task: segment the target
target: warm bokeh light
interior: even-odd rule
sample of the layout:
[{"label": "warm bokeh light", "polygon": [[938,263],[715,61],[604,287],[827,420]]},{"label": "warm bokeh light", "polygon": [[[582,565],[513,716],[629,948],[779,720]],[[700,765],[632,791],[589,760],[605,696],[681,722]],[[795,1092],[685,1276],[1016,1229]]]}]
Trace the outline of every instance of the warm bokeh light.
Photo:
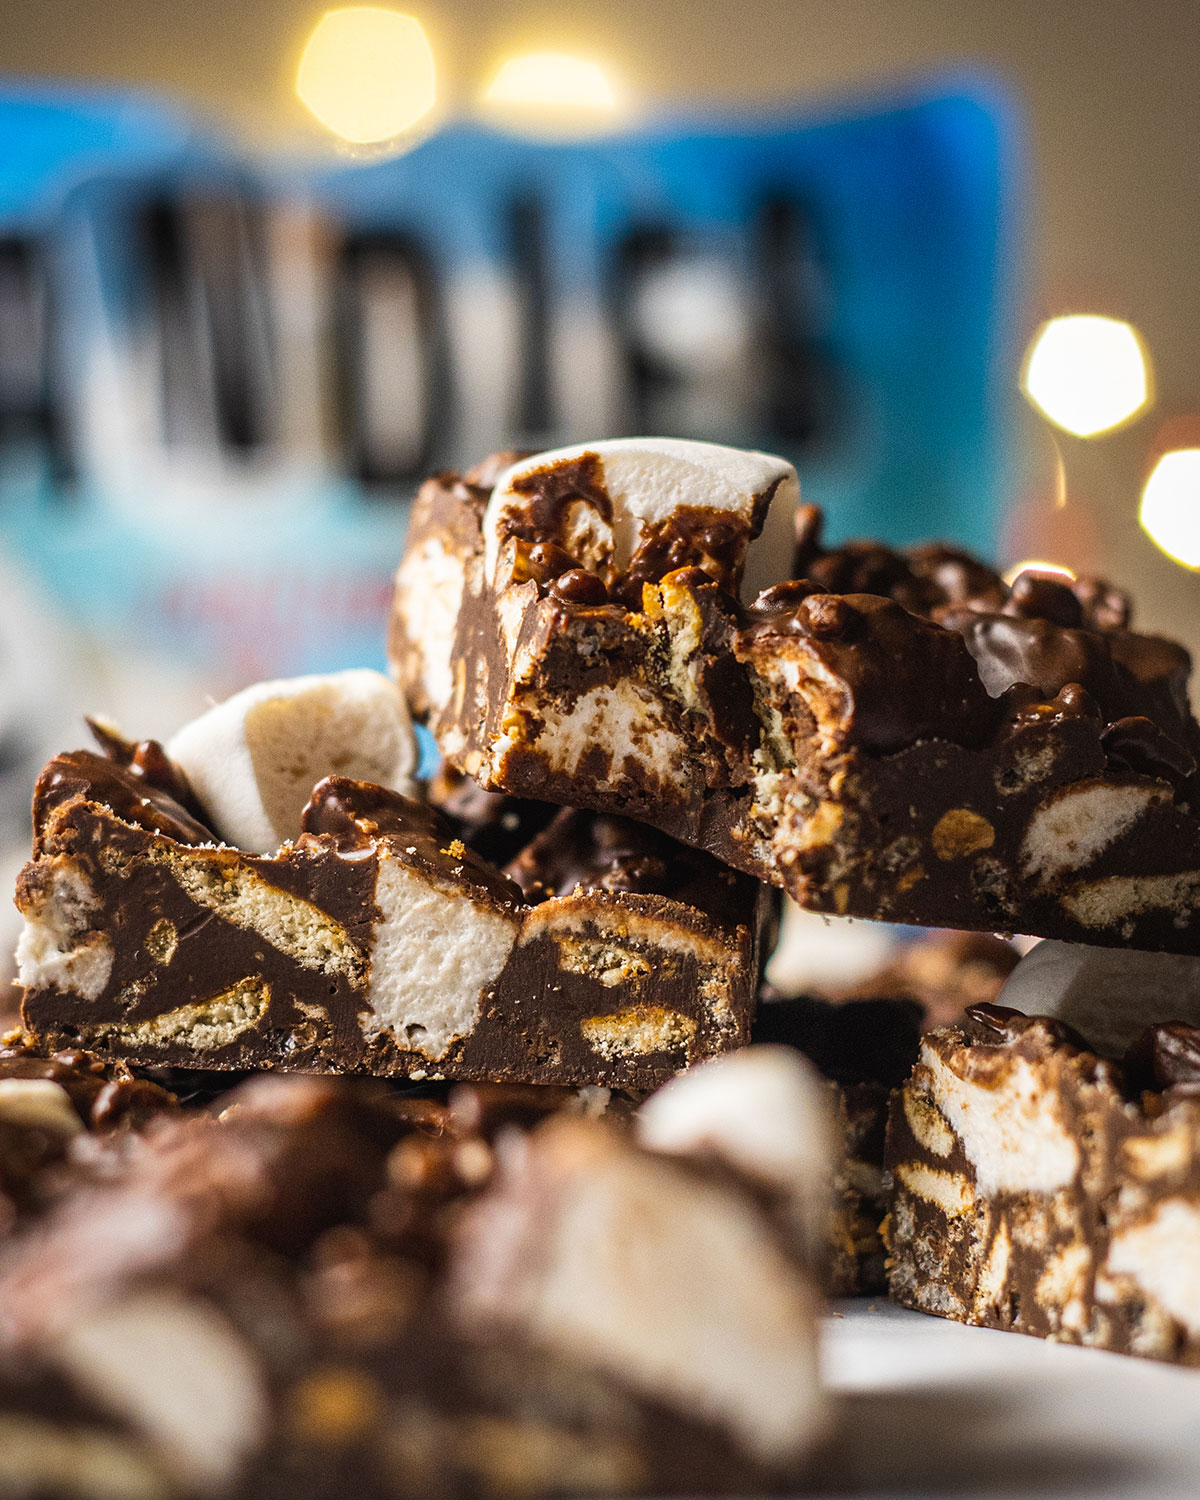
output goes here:
[{"label": "warm bokeh light", "polygon": [[548,51],[536,51],[514,56],[503,63],[483,94],[484,105],[503,111],[506,119],[534,127],[610,123],[622,106],[609,75],[597,61],[571,54]]},{"label": "warm bokeh light", "polygon": [[1141,526],[1160,549],[1173,560],[1190,568],[1200,568],[1200,448],[1176,449],[1163,455],[1149,476],[1142,494],[1139,516]]},{"label": "warm bokeh light", "polygon": [[1073,315],[1054,318],[1040,328],[1029,349],[1022,384],[1027,396],[1053,423],[1076,436],[1091,437],[1110,430],[1132,418],[1147,405],[1150,395],[1149,359],[1137,331],[1128,323],[1099,315]]},{"label": "warm bokeh light", "polygon": [[326,128],[347,142],[362,145],[386,142],[409,130],[432,110],[436,95],[436,72],[432,51],[420,22],[411,16],[379,7],[351,7],[327,12],[312,33],[300,61],[296,87],[300,99]]},{"label": "warm bokeh light", "polygon": [[1074,580],[1076,576],[1073,570],[1063,565],[1037,559],[1028,559],[1013,565],[1004,574],[1004,580],[1010,587],[1021,574],[1027,572],[1061,578],[1069,582]]}]

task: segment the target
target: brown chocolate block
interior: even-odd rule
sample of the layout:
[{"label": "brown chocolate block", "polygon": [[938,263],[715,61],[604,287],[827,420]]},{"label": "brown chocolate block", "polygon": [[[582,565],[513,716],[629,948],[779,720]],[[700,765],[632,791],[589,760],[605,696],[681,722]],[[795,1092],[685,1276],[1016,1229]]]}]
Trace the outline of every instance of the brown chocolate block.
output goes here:
[{"label": "brown chocolate block", "polygon": [[[447,1106],[403,1098],[370,1081],[275,1077],[235,1089],[220,1116],[191,1113],[158,1131],[121,1177],[77,1193],[10,1249],[0,1268],[0,1428],[20,1440],[7,1454],[14,1493],[325,1500],[355,1492],[368,1500],[485,1500],[516,1495],[767,1493],[796,1484],[824,1419],[817,1383],[813,1277],[782,1248],[774,1223],[753,1189],[728,1173],[655,1155],[563,1094],[463,1086]],[[54,1470],[55,1455],[79,1449],[87,1487],[73,1489]],[[99,1486],[104,1472],[141,1477],[138,1484]]]},{"label": "brown chocolate block", "polygon": [[80,751],[54,759],[42,775],[35,798],[35,859],[22,872],[17,899],[28,923],[21,944],[25,1024],[51,1046],[79,1045],[144,1066],[315,1071],[651,1088],[685,1065],[748,1041],[767,900],[759,884],[651,831],[613,819],[566,813],[518,853],[508,876],[464,844],[474,825],[453,826],[435,809],[367,784],[329,777],[316,788],[298,839],[272,856],[251,855],[217,843],[166,783],[110,759]]},{"label": "brown chocolate block", "polygon": [[891,1295],[907,1306],[963,1322],[1187,1364],[1200,1364],[1200,1031],[1181,1025],[1153,1026],[1120,1063],[1098,1058],[1077,1034],[1055,1021],[985,1004],[971,1009],[965,1024],[926,1036],[917,1068],[892,1105],[887,1152],[892,1195],[888,1225]]},{"label": "brown chocolate block", "polygon": [[792,582],[766,589],[748,608],[738,601],[738,550],[702,543],[686,529],[623,571],[603,546],[605,498],[599,460],[584,473],[548,464],[523,511],[510,505],[484,527],[490,490],[468,478],[440,475],[421,488],[398,575],[389,649],[414,709],[426,716],[447,759],[490,789],[636,817],[780,887],[812,909],[964,930],[1011,931],[1183,952],[1200,952],[1200,731],[1187,705],[1188,654],[1171,642],[1130,631],[1125,597],[1093,579],[1067,584],[1025,574],[1012,587],[978,561],[942,546],[895,553],[874,542],[824,549],[815,512],[803,515]]},{"label": "brown chocolate block", "polygon": [[852,999],[836,1003],[806,996],[784,999],[765,988],[754,1023],[754,1042],[786,1045],[804,1053],[827,1080],[842,1149],[836,1170],[830,1240],[829,1285],[833,1296],[872,1295],[886,1291],[885,1252],[879,1229],[888,1209],[884,1183],[884,1137],[890,1097],[910,1074],[920,1046],[922,1008],[915,1000],[905,997]]}]

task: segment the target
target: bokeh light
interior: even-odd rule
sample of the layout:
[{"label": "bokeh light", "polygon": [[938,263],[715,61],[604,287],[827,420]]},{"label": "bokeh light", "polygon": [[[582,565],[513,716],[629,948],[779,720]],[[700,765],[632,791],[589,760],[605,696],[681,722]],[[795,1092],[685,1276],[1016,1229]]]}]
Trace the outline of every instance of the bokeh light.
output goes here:
[{"label": "bokeh light", "polygon": [[1200,448],[1192,447],[1169,451],[1161,457],[1148,478],[1142,494],[1139,516],[1140,525],[1158,547],[1173,560],[1189,568],[1200,569]]},{"label": "bokeh light", "polygon": [[298,70],[296,89],[301,100],[325,127],[345,141],[360,145],[384,143],[408,131],[432,110],[436,97],[436,71],[432,50],[420,22],[411,16],[380,7],[350,7],[327,12],[316,26],[304,50]]},{"label": "bokeh light", "polygon": [[490,112],[502,114],[506,122],[536,130],[594,128],[610,124],[622,110],[622,102],[610,77],[600,63],[586,57],[553,51],[534,51],[510,57],[500,67],[483,94],[483,103]]},{"label": "bokeh light", "polygon": [[1076,436],[1089,437],[1109,431],[1133,418],[1150,400],[1149,361],[1141,338],[1130,324],[1100,315],[1071,315],[1051,319],[1036,333],[1027,357],[1022,384],[1027,397],[1053,423]]}]

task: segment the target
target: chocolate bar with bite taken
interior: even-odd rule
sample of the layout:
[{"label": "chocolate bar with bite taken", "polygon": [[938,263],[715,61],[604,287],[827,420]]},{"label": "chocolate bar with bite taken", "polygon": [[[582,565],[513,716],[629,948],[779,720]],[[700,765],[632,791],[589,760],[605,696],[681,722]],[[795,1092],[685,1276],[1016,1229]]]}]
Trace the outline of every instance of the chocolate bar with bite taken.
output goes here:
[{"label": "chocolate bar with bite taken", "polygon": [[[1200,953],[1200,731],[1187,704],[1188,655],[1177,644],[1130,630],[1128,600],[1106,583],[1023,574],[1011,586],[981,562],[944,546],[896,552],[874,542],[824,548],[815,511],[798,511],[794,472],[782,459],[644,438],[597,443],[525,459],[504,470],[434,477],[420,490],[397,580],[389,649],[398,679],[450,762],[492,790],[618,813],[647,822],[789,892],[800,904],[821,911],[965,930],[1012,931],[1110,945]],[[779,515],[797,519],[795,552],[779,546]]]},{"label": "chocolate bar with bite taken", "polygon": [[768,903],[758,883],[651,830],[613,818],[565,811],[532,837],[520,820],[507,873],[469,847],[474,830],[485,833],[495,852],[505,814],[454,823],[435,808],[376,785],[334,776],[319,782],[296,822],[295,835],[275,852],[261,855],[217,842],[203,805],[161,749],[109,741],[107,755],[78,752],[55,757],[37,783],[34,858],[19,877],[18,904],[27,920],[19,951],[25,1025],[50,1047],[79,1046],[144,1066],[208,1069],[269,1069],[652,1088],[692,1061],[747,1043]]}]

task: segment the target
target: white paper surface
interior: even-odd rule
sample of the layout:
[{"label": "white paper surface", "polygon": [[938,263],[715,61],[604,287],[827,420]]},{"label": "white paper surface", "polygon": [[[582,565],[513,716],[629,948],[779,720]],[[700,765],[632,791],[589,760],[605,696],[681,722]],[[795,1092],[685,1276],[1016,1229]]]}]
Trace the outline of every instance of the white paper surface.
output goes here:
[{"label": "white paper surface", "polygon": [[988,1330],[968,1328],[875,1301],[840,1302],[825,1323],[823,1359],[826,1379],[844,1403],[838,1461],[842,1471],[830,1496],[933,1497],[937,1500],[1024,1500],[1074,1497],[1083,1500],[1197,1500],[1200,1495],[1200,1372]]}]

